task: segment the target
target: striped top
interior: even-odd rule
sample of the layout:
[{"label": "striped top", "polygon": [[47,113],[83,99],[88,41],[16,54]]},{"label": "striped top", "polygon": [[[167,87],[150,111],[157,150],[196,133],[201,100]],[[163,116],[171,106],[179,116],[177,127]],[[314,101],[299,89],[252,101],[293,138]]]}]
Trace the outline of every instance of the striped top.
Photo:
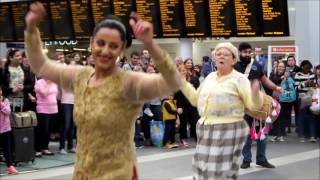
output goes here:
[{"label": "striped top", "polygon": [[300,95],[300,93],[305,93],[309,91],[312,87],[308,86],[307,81],[310,81],[316,83],[315,74],[310,72],[311,73],[305,74],[301,72],[297,72],[299,73],[296,73],[294,79],[295,81],[295,85],[297,89],[297,91]]}]

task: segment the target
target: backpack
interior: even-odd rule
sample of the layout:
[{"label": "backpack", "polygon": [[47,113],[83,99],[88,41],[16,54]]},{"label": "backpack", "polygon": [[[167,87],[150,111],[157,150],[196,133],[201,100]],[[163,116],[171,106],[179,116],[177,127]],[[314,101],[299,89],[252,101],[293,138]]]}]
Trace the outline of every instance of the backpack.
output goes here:
[{"label": "backpack", "polygon": [[288,77],[288,78],[281,81],[281,84],[280,84],[283,91],[280,95],[279,97],[279,101],[282,102],[292,102],[296,100],[296,93],[293,79],[290,77]]}]

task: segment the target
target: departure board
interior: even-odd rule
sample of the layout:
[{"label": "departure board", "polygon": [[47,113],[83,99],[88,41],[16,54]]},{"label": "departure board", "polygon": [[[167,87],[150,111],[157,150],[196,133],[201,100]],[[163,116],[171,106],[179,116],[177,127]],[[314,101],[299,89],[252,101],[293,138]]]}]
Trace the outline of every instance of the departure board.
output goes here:
[{"label": "departure board", "polygon": [[110,5],[110,0],[91,0],[91,6],[92,14],[94,22],[95,26],[96,25],[102,20],[109,14],[112,14],[111,3]]},{"label": "departure board", "polygon": [[0,3],[0,42],[6,42],[13,41],[15,40],[14,33],[14,28],[12,16],[10,7],[8,3]]},{"label": "departure board", "polygon": [[157,2],[159,1],[157,0],[136,0],[136,11],[139,16],[144,20],[148,21],[152,23],[154,27],[153,26],[154,32],[154,37],[160,37],[161,35],[161,26],[160,15],[160,11]]},{"label": "departure board", "polygon": [[51,29],[51,16],[49,12],[50,11],[49,6],[50,5],[46,2],[42,2],[43,5],[46,10],[47,14],[47,16],[45,17],[43,21],[41,21],[39,25],[39,29],[42,41],[43,40],[48,40],[46,41],[53,40],[53,37]]},{"label": "departure board", "polygon": [[259,36],[261,35],[258,22],[258,15],[259,1],[253,0],[234,0],[234,5],[235,11],[234,9],[236,21],[236,35],[239,36]]},{"label": "departure board", "polygon": [[28,2],[16,2],[11,4],[11,7],[13,18],[15,28],[15,32],[16,40],[19,41],[24,41],[24,37],[25,23],[25,16],[29,8],[29,6]]},{"label": "departure board", "polygon": [[262,6],[263,27],[263,35],[266,36],[289,36],[288,14],[287,7],[287,0],[261,0]]},{"label": "departure board", "polygon": [[93,22],[92,18],[91,17],[90,4],[88,0],[80,0],[82,1],[76,0],[71,0],[70,2],[72,21],[75,39],[80,40],[89,40],[92,34]]},{"label": "departure board", "polygon": [[163,37],[180,37],[184,34],[182,32],[183,30],[183,20],[181,17],[181,5],[179,0],[160,0],[159,3],[160,6],[161,22]]},{"label": "departure board", "polygon": [[205,0],[184,0],[183,3],[184,12],[185,24],[186,36],[189,37],[202,37],[209,36],[210,32],[209,25],[209,23],[206,18],[208,14],[206,2]]},{"label": "departure board", "polygon": [[114,0],[112,1],[113,3],[113,7],[114,15],[119,17],[123,19],[123,21],[128,22],[130,15],[130,14],[133,9],[132,2],[131,0]]},{"label": "departure board", "polygon": [[50,0],[50,10],[52,21],[53,28],[55,40],[66,40],[73,39],[73,35],[71,19],[68,2],[65,0],[60,1],[56,1],[52,0],[51,2]]},{"label": "departure board", "polygon": [[209,0],[210,23],[211,31],[211,36],[217,37],[221,37],[228,36],[226,37],[232,36],[234,35],[235,29],[234,21],[233,1],[227,0]]}]

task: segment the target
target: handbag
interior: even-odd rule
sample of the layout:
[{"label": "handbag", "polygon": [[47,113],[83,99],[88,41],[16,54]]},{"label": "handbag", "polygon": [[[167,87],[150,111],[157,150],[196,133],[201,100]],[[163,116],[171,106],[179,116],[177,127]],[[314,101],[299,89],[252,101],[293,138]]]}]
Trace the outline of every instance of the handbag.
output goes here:
[{"label": "handbag", "polygon": [[[263,121],[265,120],[271,115],[272,111],[272,106],[273,98],[265,93],[264,91],[263,93],[263,104],[261,108],[259,109],[253,110],[245,109],[245,113],[250,116],[254,118],[255,119]],[[253,62],[253,58],[246,68],[245,73],[245,74],[248,78]]]},{"label": "handbag", "polygon": [[315,115],[320,115],[320,88],[315,88],[317,89],[313,89],[312,98],[312,103],[310,107],[310,111]]},{"label": "handbag", "polygon": [[308,92],[302,93],[299,94],[300,104],[299,108],[302,109],[303,109],[308,106],[311,106],[312,102],[312,98],[313,90],[309,90]]},{"label": "handbag", "polygon": [[158,147],[162,147],[163,145],[163,140],[165,127],[163,122],[161,121],[156,121],[152,120],[150,123],[150,128],[151,140],[154,145]]},{"label": "handbag", "polygon": [[12,109],[15,110],[16,108],[20,108],[20,112],[12,112],[10,117],[11,123],[11,127],[16,128],[20,128],[33,127],[37,126],[37,117],[35,112],[33,111],[28,111],[22,112],[23,106],[23,99],[21,98],[13,98],[11,99]]}]

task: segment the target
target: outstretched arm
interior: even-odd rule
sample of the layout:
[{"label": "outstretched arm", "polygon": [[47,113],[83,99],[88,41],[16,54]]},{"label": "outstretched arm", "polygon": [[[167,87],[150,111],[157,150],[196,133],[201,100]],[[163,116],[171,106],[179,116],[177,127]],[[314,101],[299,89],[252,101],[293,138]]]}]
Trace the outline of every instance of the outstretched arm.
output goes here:
[{"label": "outstretched arm", "polygon": [[125,79],[124,87],[125,91],[125,96],[134,101],[142,102],[143,101],[152,99],[156,97],[163,96],[178,90],[182,83],[182,81],[176,68],[172,60],[167,53],[160,48],[155,42],[153,38],[153,27],[151,23],[144,21],[134,13],[131,14],[130,24],[133,30],[135,37],[142,42],[143,42],[146,48],[150,53],[160,73],[152,75],[143,73],[129,72]]},{"label": "outstretched arm", "polygon": [[30,9],[26,16],[26,21],[25,42],[27,55],[29,60],[32,71],[36,74],[42,78],[50,80],[56,83],[66,89],[73,90],[72,83],[76,76],[79,71],[82,67],[75,67],[65,66],[61,64],[56,63],[52,61],[43,53],[42,44],[39,31],[37,26],[40,22],[46,15],[45,9],[41,3],[37,2],[30,5]]}]

